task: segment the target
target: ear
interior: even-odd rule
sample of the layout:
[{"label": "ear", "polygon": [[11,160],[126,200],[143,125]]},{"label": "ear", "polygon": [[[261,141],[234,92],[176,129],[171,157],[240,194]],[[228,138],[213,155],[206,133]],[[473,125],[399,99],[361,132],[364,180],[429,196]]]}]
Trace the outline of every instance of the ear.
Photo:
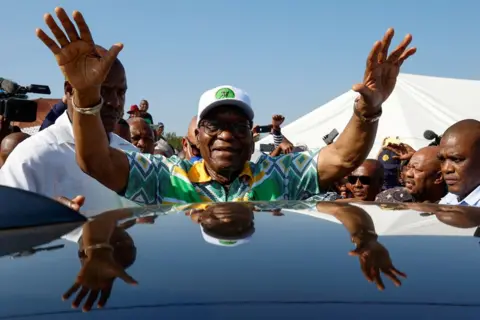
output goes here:
[{"label": "ear", "polygon": [[65,81],[64,84],[64,92],[67,96],[71,96],[73,93],[73,88],[69,82],[67,81]]},{"label": "ear", "polygon": [[182,144],[184,151],[187,147],[188,149],[188,144],[185,137],[183,137],[182,140]]},{"label": "ear", "polygon": [[444,181],[443,176],[441,172],[442,171],[438,171],[436,174],[436,178],[434,182],[434,184],[442,184]]},{"label": "ear", "polygon": [[198,148],[199,146],[199,133],[200,133],[198,129],[195,129],[196,145]]}]

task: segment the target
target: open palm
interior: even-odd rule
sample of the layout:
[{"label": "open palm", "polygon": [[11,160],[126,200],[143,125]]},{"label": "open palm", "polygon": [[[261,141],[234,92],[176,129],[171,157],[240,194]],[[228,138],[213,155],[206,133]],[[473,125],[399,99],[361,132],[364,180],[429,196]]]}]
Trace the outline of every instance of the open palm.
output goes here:
[{"label": "open palm", "polygon": [[84,90],[94,88],[100,88],[107,76],[114,61],[124,46],[121,44],[114,44],[109,51],[95,45],[89,28],[80,12],[74,10],[73,17],[80,33],[78,33],[76,27],[62,8],[56,8],[55,11],[57,16],[65,30],[65,32],[58,26],[51,14],[46,14],[44,17],[45,22],[55,37],[57,43],[53,40],[41,29],[37,29],[36,33],[38,37],[53,53],[62,72],[75,90]]},{"label": "open palm", "polygon": [[391,28],[386,32],[382,41],[377,41],[374,45],[368,57],[364,76],[363,83],[354,85],[353,90],[360,93],[366,104],[372,107],[379,107],[385,102],[394,90],[401,65],[406,60],[416,52],[416,48],[407,48],[412,40],[412,36],[408,34],[396,49],[388,56],[388,51],[395,31]]}]

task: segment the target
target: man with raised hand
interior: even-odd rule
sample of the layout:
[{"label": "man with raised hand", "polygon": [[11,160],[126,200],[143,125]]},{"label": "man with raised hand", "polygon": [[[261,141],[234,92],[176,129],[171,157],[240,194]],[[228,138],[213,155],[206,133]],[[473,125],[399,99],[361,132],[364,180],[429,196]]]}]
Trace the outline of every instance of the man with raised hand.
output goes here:
[{"label": "man with raised hand", "polygon": [[393,91],[402,63],[416,52],[415,48],[406,49],[413,38],[408,34],[398,47],[388,56],[388,50],[394,34],[393,28],[387,31],[382,41],[376,41],[368,57],[363,83],[353,85],[353,90],[360,94],[353,107],[353,114],[346,128],[336,141],[323,149],[285,155],[274,158],[262,156],[254,162],[249,161],[253,148],[251,129],[254,115],[249,95],[241,89],[226,85],[206,91],[200,98],[196,134],[196,142],[203,160],[194,164],[174,157],[168,159],[161,156],[144,155],[134,152],[125,152],[109,147],[107,138],[102,128],[99,114],[103,104],[100,87],[110,68],[123,47],[120,43],[113,46],[105,56],[98,55],[89,29],[81,13],[76,11],[72,14],[80,33],[62,8],[56,8],[55,12],[66,32],[62,31],[50,14],[45,14],[45,21],[55,37],[57,43],[38,28],[37,35],[53,53],[62,72],[74,88],[73,104],[75,112],[73,123],[78,163],[81,169],[109,188],[138,203],[151,204],[166,202],[236,201],[256,200],[301,199],[320,194],[334,182],[347,175],[363,162],[371,150],[376,134],[383,103]]}]

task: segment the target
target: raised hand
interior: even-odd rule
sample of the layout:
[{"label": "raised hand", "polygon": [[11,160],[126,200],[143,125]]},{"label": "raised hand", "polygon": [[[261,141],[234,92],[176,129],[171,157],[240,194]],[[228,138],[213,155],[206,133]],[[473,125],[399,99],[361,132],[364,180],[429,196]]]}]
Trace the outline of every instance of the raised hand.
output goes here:
[{"label": "raised hand", "polygon": [[398,155],[393,157],[393,158],[403,160],[407,160],[411,159],[411,158],[416,151],[410,145],[401,143],[399,144],[388,143],[384,148],[397,154]]},{"label": "raised hand", "polygon": [[352,89],[361,95],[363,104],[369,107],[374,111],[379,110],[380,106],[386,101],[393,91],[399,74],[401,65],[411,56],[416,53],[416,48],[408,48],[412,40],[412,36],[408,33],[398,47],[388,56],[388,52],[394,33],[394,29],[390,28],[386,32],[382,41],[376,41],[368,57],[364,76],[363,83],[354,85]]},{"label": "raised hand", "polygon": [[79,33],[63,8],[57,7],[55,12],[63,27],[65,32],[58,26],[51,14],[45,14],[44,18],[45,22],[55,37],[56,42],[49,37],[42,29],[36,29],[36,33],[39,39],[52,51],[63,74],[75,90],[80,92],[84,91],[97,90],[100,92],[101,85],[106,78],[114,61],[124,46],[120,43],[115,44],[108,51],[95,45],[89,28],[82,15],[79,11],[74,11],[72,15],[78,29]]},{"label": "raised hand", "polygon": [[272,127],[278,130],[283,123],[285,119],[286,118],[282,115],[277,115],[279,114],[272,116]]}]

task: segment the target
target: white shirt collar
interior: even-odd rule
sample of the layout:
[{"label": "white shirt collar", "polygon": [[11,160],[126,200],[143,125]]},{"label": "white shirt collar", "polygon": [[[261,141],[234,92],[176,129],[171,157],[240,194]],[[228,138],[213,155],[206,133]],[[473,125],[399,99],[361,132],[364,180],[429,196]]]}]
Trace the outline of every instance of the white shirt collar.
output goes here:
[{"label": "white shirt collar", "polygon": [[[73,127],[67,112],[65,112],[56,120],[54,125],[56,129],[56,133],[59,144],[65,143],[70,144],[75,144],[73,132]],[[130,143],[117,135],[113,133],[109,133],[110,146],[116,148],[121,149],[127,151],[137,151],[137,149]]]},{"label": "white shirt collar", "polygon": [[466,197],[461,201],[459,203],[458,198],[458,196],[452,193],[448,193],[440,202],[440,204],[458,205],[479,206],[480,200],[480,185],[479,185]]}]

